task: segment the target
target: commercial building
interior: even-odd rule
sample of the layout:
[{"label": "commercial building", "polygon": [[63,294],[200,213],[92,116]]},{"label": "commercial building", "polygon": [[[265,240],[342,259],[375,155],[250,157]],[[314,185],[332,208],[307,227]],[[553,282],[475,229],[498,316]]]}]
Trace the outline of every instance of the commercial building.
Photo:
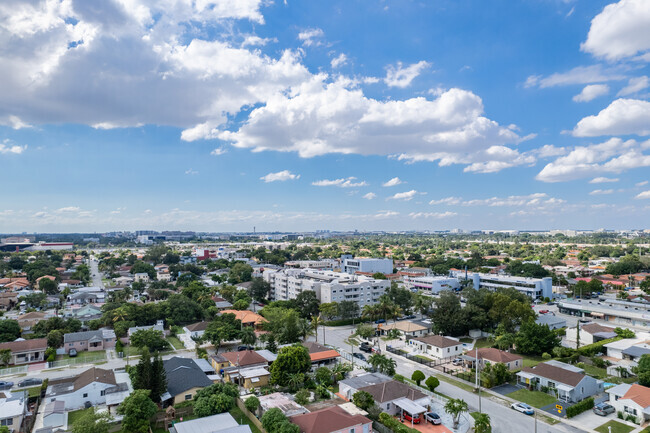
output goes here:
[{"label": "commercial building", "polygon": [[[552,283],[552,277],[538,278],[532,278],[502,275],[478,273],[469,273],[468,278],[472,280],[474,289],[484,288],[495,290],[499,288],[514,288],[519,291],[534,299],[553,298]],[[451,276],[456,276],[460,278],[464,278],[464,271],[458,271],[456,272],[451,272]]]},{"label": "commercial building", "polygon": [[304,291],[313,291],[322,303],[349,301],[355,301],[361,309],[366,305],[371,305],[376,303],[381,295],[390,288],[390,280],[378,280],[371,277],[326,271],[303,269],[285,269],[281,270],[264,270],[263,277],[271,286],[270,298],[274,300],[285,300],[296,299],[298,295]]},{"label": "commercial building", "polygon": [[591,318],[609,322],[613,325],[619,326],[650,327],[650,304],[613,299],[601,298],[599,299],[573,299],[563,300],[558,303],[559,311],[564,314],[574,315],[574,316]]},{"label": "commercial building", "polygon": [[361,258],[354,258],[350,255],[345,255],[341,257],[341,267],[342,271],[351,274],[358,272],[367,273],[378,273],[389,274],[393,273],[393,259]]},{"label": "commercial building", "polygon": [[413,290],[419,290],[436,294],[444,290],[455,290],[460,289],[460,283],[457,277],[431,276],[422,276],[418,277],[408,276],[404,276],[403,280],[405,288]]}]

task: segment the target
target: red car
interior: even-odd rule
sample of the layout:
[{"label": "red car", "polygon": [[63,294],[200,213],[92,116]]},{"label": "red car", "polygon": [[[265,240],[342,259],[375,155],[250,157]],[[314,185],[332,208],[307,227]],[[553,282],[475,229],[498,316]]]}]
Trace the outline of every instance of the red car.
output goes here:
[{"label": "red car", "polygon": [[420,414],[416,414],[415,416],[412,415],[408,412],[404,410],[402,413],[403,417],[406,421],[411,421],[415,424],[419,424],[421,421],[421,416]]}]

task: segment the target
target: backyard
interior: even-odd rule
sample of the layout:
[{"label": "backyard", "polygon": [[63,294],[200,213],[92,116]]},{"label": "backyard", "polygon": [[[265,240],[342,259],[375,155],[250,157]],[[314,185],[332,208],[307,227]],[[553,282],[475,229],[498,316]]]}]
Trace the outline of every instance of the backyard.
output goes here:
[{"label": "backyard", "polygon": [[555,402],[556,398],[548,394],[538,391],[530,391],[526,389],[520,389],[511,393],[507,394],[508,397],[515,399],[528,404],[534,407],[539,408],[546,406]]},{"label": "backyard", "polygon": [[613,420],[606,423],[595,429],[598,433],[610,433],[609,427],[611,427],[611,433],[628,433],[635,429],[635,428],[619,422]]}]

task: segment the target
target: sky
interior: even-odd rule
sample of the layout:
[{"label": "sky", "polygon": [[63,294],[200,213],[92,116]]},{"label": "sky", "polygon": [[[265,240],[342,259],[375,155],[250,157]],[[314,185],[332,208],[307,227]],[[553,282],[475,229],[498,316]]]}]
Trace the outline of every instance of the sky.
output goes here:
[{"label": "sky", "polygon": [[649,0],[283,0],[2,0],[0,10],[0,232],[94,232],[132,230],[256,231],[510,229],[613,229],[650,228],[650,6]]}]

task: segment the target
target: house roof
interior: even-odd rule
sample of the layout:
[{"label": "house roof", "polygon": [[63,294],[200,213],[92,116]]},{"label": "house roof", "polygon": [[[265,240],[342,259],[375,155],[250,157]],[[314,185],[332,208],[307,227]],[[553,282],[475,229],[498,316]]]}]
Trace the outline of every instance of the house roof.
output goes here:
[{"label": "house roof", "polygon": [[203,321],[192,324],[186,326],[187,329],[192,332],[197,331],[205,331],[209,323],[209,322],[208,322]]},{"label": "house roof", "polygon": [[46,313],[42,312],[33,311],[22,315],[18,317],[18,320],[37,320],[44,319],[47,315]]},{"label": "house roof", "polygon": [[632,400],[640,406],[646,408],[650,406],[650,388],[637,384],[632,384],[623,397],[623,398]]},{"label": "house roof", "polygon": [[541,363],[536,366],[531,368],[529,366],[522,369],[523,372],[529,373],[568,385],[575,386],[586,376],[583,374],[546,363]]},{"label": "house roof", "polygon": [[103,338],[103,334],[102,330],[96,330],[94,331],[85,331],[81,332],[69,333],[64,334],[64,344],[69,343],[81,341],[87,341],[93,338],[99,338],[100,340]]},{"label": "house roof", "polygon": [[[479,348],[478,351],[478,358],[497,363],[507,363],[512,362],[518,360],[523,360],[522,356],[503,351],[495,348]],[[469,351],[466,355],[474,357],[477,353],[474,351]]]},{"label": "house roof", "polygon": [[251,311],[245,310],[234,310],[228,309],[226,310],[222,310],[220,314],[234,314],[237,320],[239,320],[244,324],[251,323],[257,325],[268,322],[265,318],[258,314]]},{"label": "house roof", "polygon": [[0,350],[8,349],[12,351],[13,353],[20,352],[38,350],[45,350],[47,347],[47,338],[42,338],[40,339],[32,339],[19,341],[0,343]]},{"label": "house roof", "polygon": [[457,340],[442,336],[438,335],[429,335],[431,336],[420,337],[416,337],[411,340],[419,341],[426,344],[431,346],[443,348],[450,347],[463,344]]},{"label": "house roof", "polygon": [[265,364],[268,362],[267,359],[260,355],[256,352],[252,350],[245,350],[247,351],[231,352],[225,352],[221,354],[227,360],[233,365],[243,366],[259,364]]},{"label": "house roof", "polygon": [[650,347],[646,344],[638,346],[632,346],[627,348],[622,351],[622,354],[627,355],[633,357],[640,357],[645,354],[650,354]]},{"label": "house roof", "polygon": [[401,398],[406,398],[410,400],[416,400],[427,396],[425,394],[403,383],[393,380],[392,380],[358,389],[361,391],[365,391],[369,393],[373,396],[374,400],[380,403],[389,402]]},{"label": "house roof", "polygon": [[400,321],[392,324],[380,325],[382,330],[389,330],[396,329],[400,331],[408,333],[409,332],[414,332],[427,330],[428,328],[422,325],[409,321]]},{"label": "house roof", "polygon": [[383,374],[379,373],[366,373],[358,376],[353,377],[340,381],[339,383],[350,387],[357,390],[368,386],[377,384],[385,382],[392,380],[391,378]]},{"label": "house roof", "polygon": [[214,433],[222,431],[230,433],[233,432],[241,432],[246,431],[250,433],[250,427],[247,425],[240,426],[230,413],[219,414],[182,422],[175,423],[169,432],[171,432],[173,428],[176,433]]},{"label": "house roof", "polygon": [[162,362],[166,373],[167,383],[167,390],[172,397],[190,389],[200,387],[207,387],[213,383],[193,360],[188,358],[173,357]]},{"label": "house roof", "polygon": [[65,402],[62,400],[56,400],[50,402],[46,404],[44,411],[44,417],[54,414],[63,414],[65,411]]},{"label": "house roof", "polygon": [[315,342],[307,342],[303,344],[308,349],[310,356],[312,362],[315,362],[340,357],[340,353],[335,350],[328,347]]},{"label": "house roof", "polygon": [[597,323],[590,323],[580,327],[580,331],[585,331],[590,334],[605,333],[612,333],[614,332],[614,328],[603,326]]},{"label": "house roof", "polygon": [[66,378],[51,380],[48,387],[48,394],[53,396],[67,394],[74,392],[92,383],[102,383],[108,385],[116,385],[115,375],[113,371],[93,367],[76,376]]},{"label": "house roof", "polygon": [[291,422],[299,426],[302,433],[330,433],[349,429],[357,425],[371,423],[372,421],[364,416],[360,415],[351,415],[347,412],[338,406],[334,406],[327,408],[313,412],[294,416],[289,418]]}]

